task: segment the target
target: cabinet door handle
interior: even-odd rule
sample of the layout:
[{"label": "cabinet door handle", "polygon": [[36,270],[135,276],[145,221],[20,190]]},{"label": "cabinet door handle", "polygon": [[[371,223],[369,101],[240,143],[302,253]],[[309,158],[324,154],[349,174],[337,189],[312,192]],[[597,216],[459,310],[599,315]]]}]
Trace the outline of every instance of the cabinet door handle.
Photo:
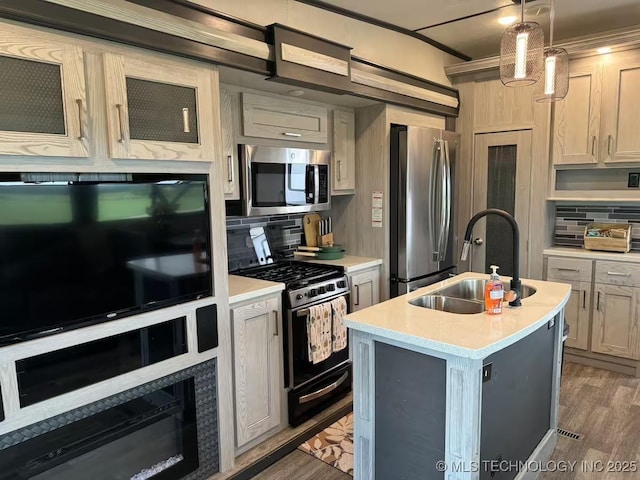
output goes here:
[{"label": "cabinet door handle", "polygon": [[124,131],[123,104],[116,104],[116,107],[118,115],[119,135],[118,143],[123,143],[125,142]]},{"label": "cabinet door handle", "polygon": [[190,133],[189,118],[189,109],[185,107],[186,108],[182,108],[183,124],[183,133]]},{"label": "cabinet door handle", "polygon": [[231,183],[234,181],[234,175],[233,168],[232,155],[227,155],[228,178],[228,182]]},{"label": "cabinet door handle", "polygon": [[592,141],[591,155],[594,156],[595,156],[595,152],[597,140],[596,136],[593,136]]},{"label": "cabinet door handle", "polygon": [[356,298],[354,302],[354,305],[357,306],[359,305],[359,285],[354,285],[354,287],[356,291]]},{"label": "cabinet door handle", "polygon": [[298,133],[287,132],[283,132],[283,136],[292,137],[302,137],[302,134]]},{"label": "cabinet door handle", "polygon": [[630,277],[631,275],[631,273],[615,272],[608,271],[607,274],[611,276],[619,276]]},{"label": "cabinet door handle", "polygon": [[612,135],[608,135],[608,142],[607,151],[609,156],[613,155],[612,154],[612,147],[613,137]]},{"label": "cabinet door handle", "polygon": [[279,334],[279,325],[278,316],[279,318],[278,312],[277,310],[273,310],[275,320],[274,331],[273,336],[278,336]]},{"label": "cabinet door handle", "polygon": [[83,103],[82,99],[76,99],[76,103],[78,108],[79,133],[78,139],[80,140],[84,140],[85,139],[85,135],[83,121]]},{"label": "cabinet door handle", "polygon": [[338,167],[338,176],[337,180],[340,181],[341,181],[342,163],[342,161],[340,160],[337,161]]},{"label": "cabinet door handle", "polygon": [[557,270],[561,271],[574,272],[578,272],[581,270],[578,268],[569,268],[557,267]]},{"label": "cabinet door handle", "polygon": [[583,298],[583,309],[586,309],[586,290],[582,290]]},{"label": "cabinet door handle", "polygon": [[600,298],[601,292],[599,291],[597,295],[597,304],[596,306],[598,311],[600,311]]}]

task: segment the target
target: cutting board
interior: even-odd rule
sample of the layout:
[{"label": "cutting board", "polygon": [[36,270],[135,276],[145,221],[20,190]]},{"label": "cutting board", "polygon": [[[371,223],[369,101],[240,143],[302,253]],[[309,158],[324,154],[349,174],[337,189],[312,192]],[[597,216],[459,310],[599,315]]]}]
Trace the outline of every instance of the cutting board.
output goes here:
[{"label": "cutting board", "polygon": [[305,237],[306,246],[310,246],[312,247],[317,246],[317,240],[319,232],[318,229],[318,225],[321,219],[320,215],[313,213],[315,214],[310,214],[304,215],[303,220],[303,225]]}]

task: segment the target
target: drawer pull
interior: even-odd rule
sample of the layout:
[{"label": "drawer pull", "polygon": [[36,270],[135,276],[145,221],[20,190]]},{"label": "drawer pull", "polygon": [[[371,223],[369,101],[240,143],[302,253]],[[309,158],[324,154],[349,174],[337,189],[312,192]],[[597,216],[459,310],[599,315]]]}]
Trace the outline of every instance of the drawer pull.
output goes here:
[{"label": "drawer pull", "polygon": [[274,331],[273,336],[278,336],[279,334],[279,327],[278,312],[277,310],[273,310],[275,320],[274,323]]},{"label": "drawer pull", "polygon": [[596,140],[597,140],[596,136],[593,136],[592,140],[591,153],[592,156],[595,156]]},{"label": "drawer pull", "polygon": [[341,181],[342,177],[341,172],[342,174],[342,161],[340,160],[337,161],[338,165],[338,181]]},{"label": "drawer pull", "polygon": [[227,159],[228,177],[228,182],[231,183],[234,181],[233,163],[232,159],[232,155],[227,155]]},{"label": "drawer pull", "polygon": [[599,291],[597,295],[597,299],[596,306],[598,311],[600,311],[600,298],[601,292]]},{"label": "drawer pull", "polygon": [[608,140],[607,151],[609,156],[613,155],[612,154],[612,148],[613,136],[611,135],[608,136]]},{"label": "drawer pull", "polygon": [[586,290],[582,290],[583,298],[583,309],[586,309]]},{"label": "drawer pull", "polygon": [[561,271],[574,272],[578,272],[581,270],[578,268],[569,268],[557,267],[557,270]]},{"label": "drawer pull", "polygon": [[631,273],[613,272],[608,271],[607,274],[613,276],[619,276],[630,277],[631,275]]},{"label": "drawer pull", "polygon": [[189,116],[189,109],[187,108],[182,108],[183,122],[183,133],[190,133]]},{"label": "drawer pull", "polygon": [[85,138],[84,128],[83,121],[83,103],[82,99],[76,99],[76,103],[78,108],[79,132],[78,140],[84,140]]},{"label": "drawer pull", "polygon": [[285,132],[284,131],[283,136],[292,137],[300,137],[303,135],[299,133]]},{"label": "drawer pull", "polygon": [[123,109],[123,105],[121,104],[115,104],[116,107],[118,115],[119,136],[118,141],[120,143],[124,143],[125,141],[124,126]]},{"label": "drawer pull", "polygon": [[355,306],[359,306],[360,300],[359,289],[359,285],[354,285],[354,287],[356,291],[356,299],[354,303]]}]

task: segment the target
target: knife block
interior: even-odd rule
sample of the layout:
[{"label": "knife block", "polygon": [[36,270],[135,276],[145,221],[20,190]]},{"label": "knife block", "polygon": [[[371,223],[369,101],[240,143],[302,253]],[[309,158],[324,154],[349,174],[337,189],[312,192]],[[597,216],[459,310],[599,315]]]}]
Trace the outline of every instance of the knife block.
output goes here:
[{"label": "knife block", "polygon": [[333,246],[334,244],[334,239],[333,232],[321,236],[319,234],[317,240],[318,246]]}]

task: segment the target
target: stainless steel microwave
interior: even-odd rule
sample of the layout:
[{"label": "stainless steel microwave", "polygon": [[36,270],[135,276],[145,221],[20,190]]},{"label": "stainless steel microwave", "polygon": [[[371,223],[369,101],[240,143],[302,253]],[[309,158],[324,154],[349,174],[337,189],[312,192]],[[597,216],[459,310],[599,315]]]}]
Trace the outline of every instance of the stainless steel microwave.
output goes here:
[{"label": "stainless steel microwave", "polygon": [[323,150],[311,150],[295,148],[261,146],[255,145],[240,145],[240,155],[243,183],[242,200],[244,216],[253,216],[298,213],[325,210],[330,209],[330,164],[331,152]]}]

